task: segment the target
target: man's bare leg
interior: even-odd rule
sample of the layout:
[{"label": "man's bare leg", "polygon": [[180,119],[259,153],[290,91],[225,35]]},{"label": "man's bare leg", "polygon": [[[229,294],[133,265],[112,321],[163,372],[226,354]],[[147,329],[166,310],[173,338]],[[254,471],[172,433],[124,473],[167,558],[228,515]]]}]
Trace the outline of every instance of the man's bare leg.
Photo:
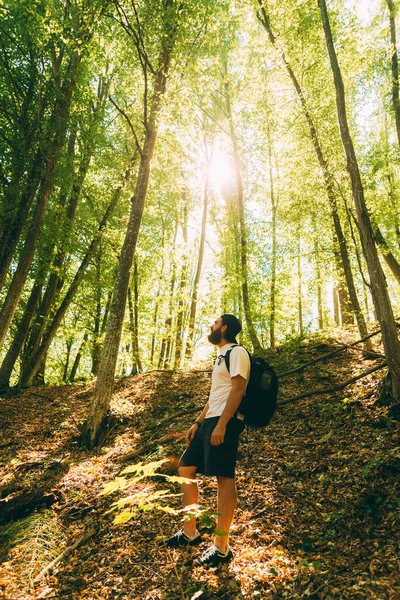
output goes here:
[{"label": "man's bare leg", "polygon": [[[182,483],[181,489],[183,496],[182,500],[184,508],[193,504],[198,504],[199,492],[197,482],[193,481],[193,483]],[[196,532],[196,518],[194,517],[186,521],[185,519],[183,528],[186,535],[191,538],[195,536]],[[195,480],[196,467],[188,467],[179,467],[179,476],[194,480]]]},{"label": "man's bare leg", "polygon": [[219,514],[217,522],[217,529],[221,532],[226,532],[226,535],[215,535],[215,544],[224,554],[227,550],[229,537],[229,533],[237,501],[237,497],[235,480],[232,478],[217,476],[218,486],[218,498],[217,509]]}]

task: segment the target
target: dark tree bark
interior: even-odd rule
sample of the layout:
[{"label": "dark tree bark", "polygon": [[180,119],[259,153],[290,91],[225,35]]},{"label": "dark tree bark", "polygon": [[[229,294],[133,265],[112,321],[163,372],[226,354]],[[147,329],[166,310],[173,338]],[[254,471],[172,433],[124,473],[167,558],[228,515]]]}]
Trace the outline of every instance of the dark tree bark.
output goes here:
[{"label": "dark tree bark", "polygon": [[400,399],[400,344],[397,333],[393,312],[388,293],[386,280],[380,262],[375,244],[371,222],[365,201],[363,187],[353,144],[349,129],[347,118],[344,86],[334,46],[326,4],[325,0],[319,0],[319,4],[324,32],[335,85],[337,111],[340,133],[347,162],[347,168],[350,176],[362,247],[368,268],[371,284],[371,291],[377,315],[382,331],[382,338],[385,350],[385,354],[392,381],[392,392],[395,400]]}]

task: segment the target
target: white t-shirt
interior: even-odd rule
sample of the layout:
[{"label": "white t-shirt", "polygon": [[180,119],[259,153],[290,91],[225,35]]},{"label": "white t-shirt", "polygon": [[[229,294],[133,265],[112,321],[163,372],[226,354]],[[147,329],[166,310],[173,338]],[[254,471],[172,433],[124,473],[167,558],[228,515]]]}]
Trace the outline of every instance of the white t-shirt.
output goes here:
[{"label": "white t-shirt", "polygon": [[[212,374],[212,382],[209,400],[209,408],[205,418],[220,416],[225,408],[232,386],[231,378],[239,375],[246,379],[246,387],[248,382],[250,374],[250,361],[248,353],[243,347],[239,346],[234,347],[230,354],[229,367],[230,365],[229,373],[224,358],[220,359],[235,344],[229,343],[219,348],[219,355],[215,362]],[[238,413],[239,419],[244,417]]]}]

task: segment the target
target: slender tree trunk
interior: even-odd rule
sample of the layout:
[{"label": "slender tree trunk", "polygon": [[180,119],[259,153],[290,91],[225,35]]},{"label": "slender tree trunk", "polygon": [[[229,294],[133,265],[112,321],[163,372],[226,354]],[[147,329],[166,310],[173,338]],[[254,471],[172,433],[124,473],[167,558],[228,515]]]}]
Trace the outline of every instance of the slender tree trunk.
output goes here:
[{"label": "slender tree trunk", "polygon": [[187,285],[188,269],[188,238],[187,225],[188,203],[188,197],[186,189],[183,193],[183,216],[182,227],[184,246],[180,282],[178,292],[178,299],[176,318],[175,346],[174,363],[174,369],[179,368],[182,356],[184,312],[185,312],[185,293]]},{"label": "slender tree trunk", "polygon": [[317,232],[316,233],[315,222],[314,225],[314,241],[315,261],[316,275],[317,297],[318,323],[318,326],[321,331],[324,327],[323,308],[322,297],[322,287],[321,274],[320,255],[318,239],[316,236]]},{"label": "slender tree trunk", "polygon": [[[320,166],[322,170],[336,236],[338,241],[342,264],[353,311],[356,317],[361,338],[365,338],[368,334],[365,320],[358,299],[354,283],[348,251],[346,239],[341,226],[337,205],[334,182],[328,163],[323,153],[316,129],[302,89],[294,72],[283,51],[280,52],[282,60],[295,89],[302,106],[303,112],[310,130],[310,135]],[[258,17],[268,34],[271,44],[276,48],[276,39],[273,33],[268,13],[263,5],[263,0],[258,0],[260,8]],[[364,349],[369,351],[372,350],[372,344],[369,339],[364,345]],[[349,320],[350,322],[350,317],[344,316],[344,321]],[[349,312],[346,309],[345,316]]]},{"label": "slender tree trunk", "polygon": [[62,90],[63,98],[56,130],[55,141],[52,147],[52,153],[47,162],[44,174],[38,194],[38,199],[34,211],[31,225],[28,231],[17,268],[10,286],[0,314],[0,348],[3,343],[16,309],[33,260],[38,239],[40,234],[47,205],[53,187],[55,172],[60,158],[67,127],[70,107],[73,93],[75,87],[77,70],[80,60],[76,53],[71,59],[71,66],[68,78]]},{"label": "slender tree trunk", "polygon": [[[137,240],[139,233],[149,180],[151,163],[157,135],[157,125],[163,97],[165,92],[167,76],[174,39],[175,29],[170,15],[166,16],[165,29],[161,39],[160,67],[155,77],[153,98],[146,127],[135,192],[131,200],[131,210],[124,243],[122,249],[117,279],[113,294],[105,340],[97,381],[82,439],[87,446],[94,446],[97,442],[102,424],[107,414],[111,399],[120,339],[125,309],[131,269]],[[165,5],[170,8],[170,2]]]},{"label": "slender tree trunk", "polygon": [[371,291],[377,315],[382,331],[382,338],[385,350],[385,354],[390,373],[393,396],[396,400],[400,398],[400,344],[397,333],[393,312],[388,293],[386,280],[380,263],[375,243],[370,219],[365,201],[363,188],[359,171],[358,164],[347,120],[344,86],[333,42],[325,0],[319,0],[321,15],[336,91],[336,102],[340,133],[347,161],[347,168],[350,176],[357,216],[362,247],[367,264],[371,283]]},{"label": "slender tree trunk", "polygon": [[268,153],[269,165],[270,192],[271,204],[271,257],[271,274],[270,297],[270,317],[269,322],[270,344],[271,348],[275,348],[276,343],[275,334],[276,308],[276,273],[277,251],[277,205],[275,196],[273,170],[272,159],[272,142],[271,140],[269,124],[267,124]]},{"label": "slender tree trunk", "polygon": [[[31,358],[22,375],[20,383],[24,387],[28,387],[39,368],[41,359],[46,353],[64,316],[72,301],[85,274],[87,268],[95,253],[100,242],[102,233],[113,211],[117,205],[123,190],[130,178],[131,174],[131,165],[125,173],[124,179],[120,186],[115,190],[113,196],[100,224],[97,231],[65,296],[43,336],[40,346]],[[136,154],[132,161],[132,166],[136,158]]]},{"label": "slender tree trunk", "polygon": [[74,339],[70,338],[66,341],[67,350],[66,357],[63,374],[63,382],[66,382],[68,377],[69,365],[71,350],[72,348],[73,340]]},{"label": "slender tree trunk", "polygon": [[88,334],[89,333],[85,332],[83,339],[81,343],[77,354],[74,361],[69,378],[69,380],[72,384],[75,380],[76,376],[80,363],[83,352],[87,343],[88,338]]},{"label": "slender tree trunk", "polygon": [[399,88],[399,80],[398,57],[397,50],[396,27],[395,19],[396,15],[396,8],[393,0],[386,0],[389,11],[390,27],[392,50],[391,66],[392,72],[392,99],[395,118],[397,137],[400,146],[400,111]]},{"label": "slender tree trunk", "polygon": [[138,289],[138,276],[137,261],[135,256],[134,260],[133,271],[133,286],[134,298],[132,303],[132,293],[130,288],[128,288],[128,300],[130,320],[130,329],[132,345],[132,355],[138,371],[140,373],[143,369],[139,349],[139,317],[138,302],[139,298]]},{"label": "slender tree trunk", "polygon": [[372,224],[374,232],[375,241],[379,246],[383,257],[388,266],[392,272],[398,283],[400,284],[400,265],[399,263],[391,251],[384,237],[381,232],[380,228],[376,225]]},{"label": "slender tree trunk", "polygon": [[[96,333],[96,327],[94,333],[92,347],[92,362],[91,373],[97,377],[100,362],[101,354],[101,349],[102,345],[100,340],[102,339],[105,333],[107,324],[111,301],[112,295],[109,291],[107,298],[105,306],[103,319],[97,336]],[[99,324],[100,322],[100,314],[99,315]],[[101,313],[101,305],[100,307],[100,311]]]},{"label": "slender tree trunk", "polygon": [[244,201],[243,186],[239,148],[237,143],[230,100],[229,85],[227,79],[228,77],[227,66],[225,62],[224,69],[226,80],[224,85],[225,91],[226,109],[229,125],[229,129],[233,150],[235,174],[236,178],[240,233],[241,267],[242,296],[244,313],[249,336],[255,353],[262,353],[263,351],[256,332],[251,314],[248,283],[247,246],[247,236],[244,212]]},{"label": "slender tree trunk", "polygon": [[42,284],[35,283],[33,287],[25,308],[25,310],[11,345],[4,358],[0,370],[0,389],[4,389],[9,387],[12,371],[25,342],[31,321],[37,305],[39,301],[42,289]]},{"label": "slender tree trunk", "polygon": [[302,338],[304,334],[303,315],[303,311],[302,290],[302,280],[301,257],[301,238],[299,232],[298,234],[297,260],[297,267],[298,289],[298,311],[299,333]]},{"label": "slender tree trunk", "polygon": [[186,349],[186,358],[190,360],[193,355],[194,345],[194,338],[196,315],[198,294],[198,290],[202,269],[204,254],[208,205],[209,191],[209,167],[210,159],[207,159],[207,169],[204,188],[203,201],[203,209],[201,229],[199,244],[198,258],[196,268],[193,285],[189,319],[189,328]]},{"label": "slender tree trunk", "polygon": [[341,324],[340,319],[340,311],[339,302],[338,287],[336,284],[333,288],[333,297],[334,315],[334,319],[336,326],[340,327]]},{"label": "slender tree trunk", "polygon": [[24,226],[40,182],[43,165],[43,156],[41,152],[37,152],[28,177],[28,181],[21,195],[18,208],[10,223],[4,228],[0,240],[0,289],[2,289],[5,282],[10,265],[21,236],[22,231]]},{"label": "slender tree trunk", "polygon": [[[172,271],[170,285],[170,289],[168,311],[165,323],[165,334],[163,337],[161,345],[158,365],[158,369],[167,368],[168,357],[171,344],[172,330],[172,318],[174,298],[174,294],[176,279],[176,264],[174,258],[172,266]],[[176,220],[175,226],[173,246],[173,256],[175,256],[176,250],[176,243],[178,227],[178,220]]]}]

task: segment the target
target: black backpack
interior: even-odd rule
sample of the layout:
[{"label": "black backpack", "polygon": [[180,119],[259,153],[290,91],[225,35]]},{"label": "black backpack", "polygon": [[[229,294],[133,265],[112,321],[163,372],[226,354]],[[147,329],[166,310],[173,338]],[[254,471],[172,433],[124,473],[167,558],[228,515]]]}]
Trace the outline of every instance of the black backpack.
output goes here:
[{"label": "black backpack", "polygon": [[[247,425],[256,428],[266,427],[269,423],[276,409],[278,390],[278,378],[272,366],[262,357],[253,356],[248,352],[250,360],[250,377],[247,385],[246,394],[243,398],[238,410],[244,415],[244,420]],[[225,353],[225,363],[229,373],[230,361],[230,354],[235,345]]]}]

